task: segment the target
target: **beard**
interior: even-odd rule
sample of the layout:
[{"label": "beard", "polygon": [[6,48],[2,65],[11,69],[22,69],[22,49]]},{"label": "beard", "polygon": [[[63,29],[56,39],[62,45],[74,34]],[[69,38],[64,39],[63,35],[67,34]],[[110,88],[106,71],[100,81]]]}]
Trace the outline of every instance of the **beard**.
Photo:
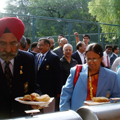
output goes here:
[{"label": "beard", "polygon": [[14,58],[15,58],[18,52],[18,47],[16,51],[17,52],[11,52],[7,53],[6,51],[1,53],[0,54],[0,58],[5,61],[9,61]]}]

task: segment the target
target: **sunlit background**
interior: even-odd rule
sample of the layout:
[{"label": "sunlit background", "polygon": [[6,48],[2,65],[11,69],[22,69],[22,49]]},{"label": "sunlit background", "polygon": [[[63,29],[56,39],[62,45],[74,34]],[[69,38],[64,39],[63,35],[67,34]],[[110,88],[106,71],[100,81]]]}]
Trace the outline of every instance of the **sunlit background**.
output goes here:
[{"label": "sunlit background", "polygon": [[0,12],[4,12],[3,8],[6,6],[6,1],[8,0],[0,0]]}]

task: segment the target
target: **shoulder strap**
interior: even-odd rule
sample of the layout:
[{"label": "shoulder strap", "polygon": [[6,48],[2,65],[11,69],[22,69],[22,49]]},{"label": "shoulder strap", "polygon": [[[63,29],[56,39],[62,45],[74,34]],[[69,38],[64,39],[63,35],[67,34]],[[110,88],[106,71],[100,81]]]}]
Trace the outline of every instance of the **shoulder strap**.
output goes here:
[{"label": "shoulder strap", "polygon": [[75,85],[78,79],[79,75],[80,71],[81,73],[82,65],[76,65],[76,70],[74,80],[74,88],[75,86]]}]

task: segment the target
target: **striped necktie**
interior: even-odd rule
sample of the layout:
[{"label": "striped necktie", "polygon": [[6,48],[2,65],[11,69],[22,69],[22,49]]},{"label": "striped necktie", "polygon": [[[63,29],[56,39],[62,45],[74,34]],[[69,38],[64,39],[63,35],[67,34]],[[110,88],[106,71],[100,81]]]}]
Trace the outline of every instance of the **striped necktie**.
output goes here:
[{"label": "striped necktie", "polygon": [[38,62],[38,71],[41,65],[44,57],[44,53],[41,57],[40,55],[40,58]]},{"label": "striped necktie", "polygon": [[11,71],[9,67],[10,62],[5,61],[6,65],[5,66],[5,77],[7,81],[7,84],[9,88],[10,92],[11,95],[12,91],[12,79],[13,77]]}]

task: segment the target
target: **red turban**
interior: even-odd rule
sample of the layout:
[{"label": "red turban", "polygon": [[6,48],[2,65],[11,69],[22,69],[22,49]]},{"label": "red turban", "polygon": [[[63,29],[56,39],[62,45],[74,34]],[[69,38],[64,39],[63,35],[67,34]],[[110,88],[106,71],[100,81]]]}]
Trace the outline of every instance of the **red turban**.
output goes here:
[{"label": "red turban", "polygon": [[22,37],[24,33],[25,27],[22,21],[19,19],[15,17],[4,17],[6,18],[1,18],[0,21],[0,38],[1,36],[4,32],[6,28],[16,37],[19,42]]}]

